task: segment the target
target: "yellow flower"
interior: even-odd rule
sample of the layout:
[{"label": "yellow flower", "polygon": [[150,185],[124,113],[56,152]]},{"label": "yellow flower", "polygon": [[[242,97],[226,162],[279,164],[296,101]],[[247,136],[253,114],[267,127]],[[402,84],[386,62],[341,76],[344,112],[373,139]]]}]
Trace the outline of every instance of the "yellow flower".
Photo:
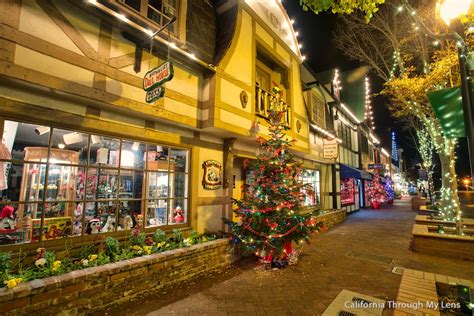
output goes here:
[{"label": "yellow flower", "polygon": [[55,261],[53,262],[52,271],[57,271],[61,266],[61,261]]},{"label": "yellow flower", "polygon": [[9,288],[13,288],[17,286],[18,285],[18,281],[17,283],[16,279],[11,279],[7,281],[4,281],[4,282],[7,286]]},{"label": "yellow flower", "polygon": [[94,254],[89,256],[89,260],[91,260],[92,261],[97,259],[98,257],[98,255]]}]

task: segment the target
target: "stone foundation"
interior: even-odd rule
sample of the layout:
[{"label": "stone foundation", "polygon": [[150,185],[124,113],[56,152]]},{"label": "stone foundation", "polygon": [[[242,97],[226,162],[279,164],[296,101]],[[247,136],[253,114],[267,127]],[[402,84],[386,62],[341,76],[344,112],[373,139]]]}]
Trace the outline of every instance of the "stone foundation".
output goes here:
[{"label": "stone foundation", "polygon": [[339,210],[325,214],[320,215],[316,217],[319,222],[323,222],[325,226],[329,228],[334,226],[345,221],[347,217],[347,212],[344,210]]},{"label": "stone foundation", "polygon": [[102,310],[113,304],[129,300],[135,296],[142,295],[173,284],[191,279],[201,275],[225,269],[238,259],[227,238],[152,255],[135,258],[118,262],[71,272],[62,275],[35,280],[21,284],[12,289],[0,288],[0,315],[7,315],[36,314],[47,315],[59,314],[70,315],[84,314]]}]

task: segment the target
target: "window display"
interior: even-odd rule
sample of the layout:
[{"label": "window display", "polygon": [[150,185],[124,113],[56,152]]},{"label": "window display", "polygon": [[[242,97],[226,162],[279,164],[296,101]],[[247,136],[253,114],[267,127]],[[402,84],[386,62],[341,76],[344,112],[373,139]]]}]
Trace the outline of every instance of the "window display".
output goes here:
[{"label": "window display", "polygon": [[353,178],[345,178],[341,180],[341,202],[342,206],[354,204],[355,202],[355,187],[354,183],[355,179]]},{"label": "window display", "polygon": [[302,180],[303,184],[310,184],[314,192],[305,192],[305,199],[303,203],[304,206],[312,206],[320,204],[320,170],[304,169],[302,173]]},{"label": "window display", "polygon": [[113,232],[119,230],[128,230],[138,226],[146,227],[187,223],[188,184],[189,180],[189,150],[110,137],[5,120],[3,138],[0,147],[0,245],[5,244],[51,240],[72,236]]}]

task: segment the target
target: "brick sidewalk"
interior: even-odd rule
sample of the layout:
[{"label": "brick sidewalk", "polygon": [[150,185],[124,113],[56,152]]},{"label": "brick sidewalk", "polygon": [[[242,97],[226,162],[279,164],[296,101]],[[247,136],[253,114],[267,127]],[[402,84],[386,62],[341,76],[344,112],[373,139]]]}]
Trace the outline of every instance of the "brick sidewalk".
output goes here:
[{"label": "brick sidewalk", "polygon": [[391,269],[396,266],[433,273],[443,274],[465,279],[474,280],[474,262],[451,260],[412,252],[408,249],[415,213],[409,210],[409,202],[397,200],[394,206],[380,210],[365,210],[349,215],[346,222],[334,228],[327,233],[316,237],[311,245],[306,246],[297,266],[277,271],[265,271],[259,268],[251,258],[243,261],[237,266],[221,274],[200,279],[179,288],[173,288],[149,297],[108,311],[112,315],[285,315],[320,315],[343,288],[344,289],[387,300],[396,300],[402,275],[392,273]]}]

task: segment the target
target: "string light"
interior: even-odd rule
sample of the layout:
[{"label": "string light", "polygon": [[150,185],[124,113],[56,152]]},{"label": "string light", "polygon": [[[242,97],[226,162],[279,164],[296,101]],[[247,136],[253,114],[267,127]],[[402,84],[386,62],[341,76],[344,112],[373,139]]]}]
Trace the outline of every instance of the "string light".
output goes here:
[{"label": "string light", "polygon": [[364,120],[368,122],[368,126],[373,130],[375,129],[375,126],[373,114],[370,95],[371,95],[369,79],[366,75],[365,80],[365,107]]}]

